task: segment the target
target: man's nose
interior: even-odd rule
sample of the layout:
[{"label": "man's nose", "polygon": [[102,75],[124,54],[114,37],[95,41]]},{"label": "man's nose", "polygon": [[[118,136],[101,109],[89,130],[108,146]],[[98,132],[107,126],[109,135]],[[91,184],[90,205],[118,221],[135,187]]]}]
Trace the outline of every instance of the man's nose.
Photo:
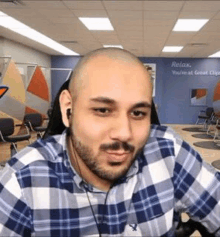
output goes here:
[{"label": "man's nose", "polygon": [[131,122],[128,116],[124,115],[125,116],[121,116],[114,120],[114,122],[113,122],[110,134],[111,139],[116,140],[122,141],[123,142],[127,142],[131,140],[132,136],[132,131]]}]

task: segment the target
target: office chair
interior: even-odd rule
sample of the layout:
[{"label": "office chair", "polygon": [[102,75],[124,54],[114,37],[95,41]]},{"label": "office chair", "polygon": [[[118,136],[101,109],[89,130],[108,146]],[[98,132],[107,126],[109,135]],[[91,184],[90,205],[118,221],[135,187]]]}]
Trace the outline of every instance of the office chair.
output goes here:
[{"label": "office chair", "polygon": [[[67,80],[61,87],[56,96],[54,102],[53,106],[49,123],[47,128],[44,134],[43,139],[45,139],[49,136],[53,135],[60,134],[64,131],[65,127],[62,121],[62,117],[60,109],[59,98],[60,95],[63,90],[68,89],[69,84],[69,80]],[[186,222],[182,222],[181,217],[180,218],[179,223],[176,232],[176,237],[190,237],[190,236],[195,230],[199,231],[202,237],[213,237],[214,235],[208,233],[206,229],[201,224],[190,219],[190,220]],[[160,125],[160,123],[154,102],[152,100],[151,120],[151,124],[156,124]]]},{"label": "office chair", "polygon": [[41,138],[43,137],[43,133],[45,132],[47,128],[46,126],[42,126],[43,120],[43,118],[41,114],[39,113],[29,113],[31,114],[26,114],[24,117],[24,124],[28,127],[30,131],[35,131],[37,134],[37,138]]},{"label": "office chair", "polygon": [[[0,118],[0,137],[1,141],[6,142],[7,142],[11,143],[10,148],[11,153],[11,157],[18,151],[17,148],[17,142],[22,141],[28,140],[29,144],[31,136],[27,127],[26,128],[27,133],[26,134],[18,135],[12,135],[14,132],[15,124],[14,126],[14,120],[11,118]],[[15,125],[17,126],[22,126],[20,125]]]},{"label": "office chair", "polygon": [[[201,110],[199,113],[196,123],[196,125],[198,124],[202,124],[204,125],[204,129],[206,129],[209,123],[212,119],[214,115],[214,109],[211,107],[209,107],[205,110]],[[202,120],[202,123],[199,122]]]}]

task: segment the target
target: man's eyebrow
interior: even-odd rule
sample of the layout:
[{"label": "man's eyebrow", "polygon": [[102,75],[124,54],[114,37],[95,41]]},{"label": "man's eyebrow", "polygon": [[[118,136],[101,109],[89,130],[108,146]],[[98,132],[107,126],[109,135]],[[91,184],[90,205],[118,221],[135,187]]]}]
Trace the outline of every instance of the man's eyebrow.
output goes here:
[{"label": "man's eyebrow", "polygon": [[107,97],[103,97],[101,96],[99,97],[91,98],[90,101],[103,103],[112,105],[117,103],[116,102],[116,101]]},{"label": "man's eyebrow", "polygon": [[[103,103],[111,105],[115,105],[116,103],[116,101],[108,97],[94,97],[96,98],[91,98],[90,101]],[[142,102],[139,102],[135,104],[134,105],[133,107],[132,105],[132,109],[144,107],[145,108],[151,108],[151,103],[144,101],[140,101]]]},{"label": "man's eyebrow", "polygon": [[132,108],[134,109],[139,108],[151,108],[152,104],[151,106],[151,103],[147,102],[143,101],[145,102],[140,102],[135,104]]}]

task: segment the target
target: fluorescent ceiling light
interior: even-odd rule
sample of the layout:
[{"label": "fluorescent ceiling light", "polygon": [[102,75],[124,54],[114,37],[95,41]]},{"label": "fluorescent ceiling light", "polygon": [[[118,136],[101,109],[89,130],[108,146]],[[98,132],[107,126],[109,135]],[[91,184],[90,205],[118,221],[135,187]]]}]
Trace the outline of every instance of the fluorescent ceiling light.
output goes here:
[{"label": "fluorescent ceiling light", "polygon": [[106,48],[111,47],[119,48],[123,49],[124,48],[120,45],[104,45],[102,46]]},{"label": "fluorescent ceiling light", "polygon": [[219,58],[220,56],[220,51],[217,52],[207,57]]},{"label": "fluorescent ceiling light", "polygon": [[182,50],[183,46],[165,46],[162,51],[163,52],[180,52]]},{"label": "fluorescent ceiling light", "polygon": [[79,20],[90,30],[99,30],[110,31],[114,30],[114,29],[109,19],[107,18],[91,17],[79,17]]},{"label": "fluorescent ceiling light", "polygon": [[4,27],[13,31],[26,37],[44,45],[65,55],[80,55],[75,52],[60,44],[46,36],[28,26],[17,20],[0,11],[0,26]]},{"label": "fluorescent ceiling light", "polygon": [[178,20],[175,25],[173,29],[173,31],[199,31],[208,21],[208,19],[178,19]]}]

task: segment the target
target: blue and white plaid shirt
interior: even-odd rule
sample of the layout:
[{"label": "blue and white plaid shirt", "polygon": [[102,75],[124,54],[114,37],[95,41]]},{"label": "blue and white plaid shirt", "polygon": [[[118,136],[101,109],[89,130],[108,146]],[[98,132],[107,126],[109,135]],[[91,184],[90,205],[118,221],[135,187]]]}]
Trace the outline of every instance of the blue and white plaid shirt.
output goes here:
[{"label": "blue and white plaid shirt", "polygon": [[[194,220],[199,221],[211,232],[215,232],[216,236],[220,236],[220,174],[210,166],[203,162],[198,153],[169,128],[162,126],[153,125],[149,139],[142,152],[133,164],[126,176],[118,180],[110,190],[106,193],[84,183],[71,166],[66,149],[66,133],[51,137],[46,140],[39,140],[18,153],[8,162],[0,178],[0,236],[25,236],[28,232],[33,236],[60,236],[98,236],[98,226],[103,236],[173,236],[178,220],[178,213],[187,212]],[[92,207],[90,205],[85,190],[86,188]]]}]

